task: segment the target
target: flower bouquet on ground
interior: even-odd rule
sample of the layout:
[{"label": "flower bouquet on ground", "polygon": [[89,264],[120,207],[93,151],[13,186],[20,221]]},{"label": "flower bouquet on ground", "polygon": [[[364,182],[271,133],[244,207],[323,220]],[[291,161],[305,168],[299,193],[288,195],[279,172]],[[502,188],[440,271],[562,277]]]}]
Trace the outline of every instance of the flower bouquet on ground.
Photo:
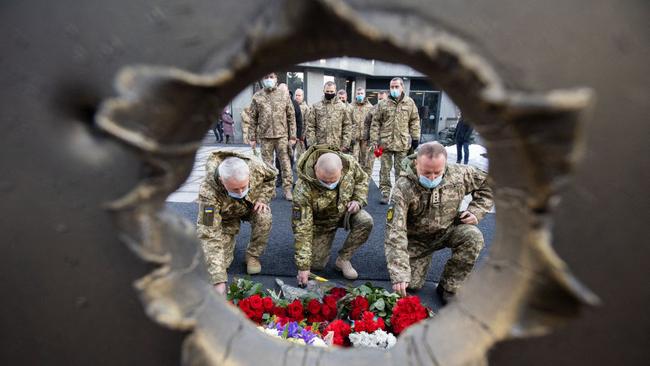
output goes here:
[{"label": "flower bouquet on ground", "polygon": [[246,279],[236,279],[229,287],[228,300],[237,307],[266,334],[304,345],[321,346],[365,347],[387,349],[395,345],[397,336],[410,326],[433,315],[432,311],[423,306],[417,296],[402,297],[383,288],[374,286],[370,283],[350,288],[336,287],[311,291],[291,287],[279,281],[282,291],[264,290],[262,285]]}]

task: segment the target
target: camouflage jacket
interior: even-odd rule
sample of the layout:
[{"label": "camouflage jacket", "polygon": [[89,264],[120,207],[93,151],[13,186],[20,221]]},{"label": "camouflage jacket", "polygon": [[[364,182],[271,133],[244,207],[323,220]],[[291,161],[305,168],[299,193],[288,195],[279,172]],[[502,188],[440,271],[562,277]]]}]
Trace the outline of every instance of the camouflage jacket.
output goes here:
[{"label": "camouflage jacket", "polygon": [[303,132],[303,136],[297,136],[300,138],[304,138],[305,130],[304,125],[306,124],[309,117],[309,114],[311,110],[310,106],[304,101],[303,102],[299,104],[300,109],[302,114],[303,128],[301,129]]},{"label": "camouflage jacket", "polygon": [[347,107],[336,97],[329,101],[324,98],[320,101],[311,107],[307,121],[305,132],[305,136],[309,145],[317,145],[322,144],[334,146],[339,148],[344,147],[349,148],[351,141],[351,123]]},{"label": "camouflage jacket", "polygon": [[[230,151],[213,151],[206,162],[206,175],[200,186],[198,201],[199,205],[197,224],[199,231],[203,228],[220,229],[222,221],[226,222],[243,218],[250,214],[250,210],[257,201],[269,204],[275,194],[275,180],[278,173],[276,169],[268,165],[258,158],[252,155]],[[250,170],[249,192],[244,199],[238,200],[229,196],[227,191],[219,179],[217,167],[224,159],[232,156],[239,157],[246,162]]]},{"label": "camouflage jacket", "polygon": [[250,117],[249,140],[254,141],[264,138],[279,138],[281,137],[296,138],[296,124],[294,107],[288,93],[282,91],[276,88],[270,90],[264,89],[260,90],[253,95],[252,101],[250,107]]},{"label": "camouflage jacket", "polygon": [[[292,226],[295,238],[295,261],[299,270],[309,270],[311,265],[311,250],[314,232],[314,227],[327,228],[335,227],[345,215],[348,202],[357,201],[363,206],[367,204],[368,184],[367,175],[356,161],[350,155],[342,153],[337,148],[324,145],[313,145],[300,158],[297,164],[298,179],[293,192]],[[341,178],[336,189],[330,190],[322,186],[315,175],[314,167],[321,154],[332,152],[340,156],[343,163],[343,168]]]},{"label": "camouflage jacket", "polygon": [[366,117],[373,108],[373,106],[366,98],[362,104],[354,103],[352,106],[351,118],[352,128],[352,141],[358,141],[364,139],[365,133],[365,123]]},{"label": "camouflage jacket", "polygon": [[492,191],[488,184],[488,177],[486,173],[474,167],[454,164],[447,164],[442,181],[436,188],[428,189],[419,184],[418,178],[414,164],[415,155],[411,155],[402,161],[403,173],[396,182],[392,192],[391,203],[387,212],[387,216],[385,236],[385,252],[392,283],[411,282],[409,263],[408,238],[423,239],[430,242],[437,240],[454,221],[458,214],[459,207],[465,195],[471,194],[473,199],[469,205],[468,210],[480,220],[488,213],[493,204]]},{"label": "camouflage jacket", "polygon": [[411,145],[411,140],[420,140],[420,120],[417,108],[414,101],[410,97],[403,95],[402,99],[396,101],[390,97],[382,101],[377,105],[377,109],[373,115],[370,136],[371,143],[380,144],[387,150],[392,151],[405,151],[409,149]]}]

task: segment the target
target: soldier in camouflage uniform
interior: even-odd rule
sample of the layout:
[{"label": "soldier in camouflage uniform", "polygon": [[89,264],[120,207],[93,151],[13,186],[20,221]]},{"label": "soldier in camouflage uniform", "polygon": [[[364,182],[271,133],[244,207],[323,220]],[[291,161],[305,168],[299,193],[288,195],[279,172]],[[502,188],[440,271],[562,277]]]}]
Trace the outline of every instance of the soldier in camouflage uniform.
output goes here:
[{"label": "soldier in camouflage uniform", "polygon": [[382,196],[381,203],[386,204],[391,189],[390,172],[393,165],[395,169],[395,180],[400,176],[400,163],[406,156],[409,150],[417,148],[420,137],[420,120],[417,107],[414,101],[404,93],[402,78],[393,78],[390,83],[390,97],[379,103],[371,125],[371,143],[375,146],[382,146],[384,150],[381,158],[380,181],[380,189]]},{"label": "soldier in camouflage uniform", "polygon": [[[421,145],[417,153],[406,158],[402,164],[405,173],[396,181],[387,213],[387,221],[385,235],[385,251],[389,272],[394,290],[406,296],[406,288],[415,289],[421,288],[425,282],[434,252],[446,248],[451,248],[452,256],[446,265],[438,286],[437,291],[444,303],[451,298],[471,271],[483,246],[483,236],[476,225],[493,206],[492,192],[488,184],[487,174],[474,167],[446,163],[447,154],[445,148],[437,142],[431,142]],[[466,194],[471,194],[473,199],[467,210],[459,213],[459,207]]]},{"label": "soldier in camouflage uniform", "polygon": [[242,130],[243,142],[245,144],[249,144],[248,135],[249,137],[249,126],[251,125],[250,110],[250,105],[243,109],[240,115],[241,117],[241,126]]},{"label": "soldier in camouflage uniform", "polygon": [[296,141],[296,124],[293,104],[288,94],[276,87],[277,77],[275,73],[270,73],[264,77],[262,81],[264,88],[253,95],[250,107],[250,116],[251,124],[249,130],[249,142],[254,149],[259,138],[261,144],[262,158],[269,165],[274,165],[274,151],[280,162],[283,190],[286,199],[290,201],[292,197],[291,190],[293,182],[293,174],[288,153],[288,144],[294,145]]},{"label": "soldier in camouflage uniform", "polygon": [[305,140],[305,126],[307,122],[309,115],[310,107],[304,99],[304,91],[298,87],[295,92],[295,100],[299,105],[301,111],[303,124],[302,130],[302,136],[297,136],[296,149],[296,159],[298,160],[303,153],[306,149]]},{"label": "soldier in camouflage uniform", "polygon": [[299,271],[297,276],[299,284],[306,284],[311,270],[323,270],[330,259],[330,251],[337,228],[342,227],[350,231],[338,255],[335,266],[349,279],[356,279],[358,275],[350,263],[353,252],[366,242],[373,227],[373,218],[362,208],[367,202],[368,186],[367,177],[357,162],[350,156],[341,152],[335,147],[324,145],[315,145],[308,148],[299,160],[297,168],[298,178],[294,191],[294,198],[292,214],[292,225],[295,237],[295,261]]},{"label": "soldier in camouflage uniform", "polygon": [[338,147],[345,152],[349,151],[351,139],[351,124],[347,107],[336,97],[336,87],[333,82],[329,81],[324,84],[324,96],[322,100],[312,106],[309,115],[305,132],[308,145],[315,145],[324,144]]},{"label": "soldier in camouflage uniform", "polygon": [[370,142],[370,131],[373,117],[377,110],[379,103],[387,98],[389,92],[383,90],[378,93],[378,103],[372,107],[372,108],[365,116],[360,149],[360,156],[364,156],[362,165],[370,180],[373,172],[375,159],[374,148]]},{"label": "soldier in camouflage uniform", "polygon": [[206,162],[206,175],[200,187],[198,200],[199,208],[197,223],[197,232],[203,248],[211,281],[218,292],[225,293],[227,277],[227,270],[233,259],[236,235],[239,231],[241,220],[249,221],[251,225],[251,240],[248,246],[246,255],[247,271],[250,274],[260,273],[261,269],[259,258],[267,245],[272,221],[271,212],[268,205],[275,194],[275,178],[278,171],[265,163],[257,157],[230,151],[213,151]]},{"label": "soldier in camouflage uniform", "polygon": [[356,89],[355,101],[352,105],[351,119],[352,125],[352,155],[366,172],[367,154],[367,145],[364,151],[362,149],[362,142],[364,138],[364,126],[366,117],[374,106],[367,100],[364,88],[360,87]]},{"label": "soldier in camouflage uniform", "polygon": [[344,105],[346,107],[347,111],[351,118],[352,109],[352,105],[348,102],[348,97],[347,92],[343,89],[342,89],[337,92],[337,95],[339,99]]}]

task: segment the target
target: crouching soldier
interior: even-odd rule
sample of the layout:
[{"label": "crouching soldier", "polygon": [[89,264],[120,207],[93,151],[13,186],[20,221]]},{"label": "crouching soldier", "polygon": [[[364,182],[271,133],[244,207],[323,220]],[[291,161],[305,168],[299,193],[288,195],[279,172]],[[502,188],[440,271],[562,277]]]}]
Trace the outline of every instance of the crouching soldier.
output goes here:
[{"label": "crouching soldier", "polygon": [[227,270],[233,259],[235,244],[235,238],[240,228],[240,220],[250,221],[251,227],[251,239],[246,252],[247,274],[258,274],[261,270],[260,257],[268,242],[272,219],[269,203],[275,194],[275,181],[277,171],[255,156],[226,151],[216,151],[211,153],[206,164],[206,175],[200,187],[199,196],[199,209],[197,221],[197,232],[202,245],[211,279],[216,291],[223,294],[226,290]]},{"label": "crouching soldier", "polygon": [[341,152],[336,148],[325,145],[316,145],[310,147],[300,158],[297,168],[298,180],[294,189],[294,197],[292,215],[292,224],[295,237],[295,260],[298,270],[298,284],[306,284],[311,270],[323,270],[329,261],[331,247],[337,228],[344,227],[349,233],[337,257],[335,267],[342,272],[345,278],[352,280],[359,276],[352,266],[350,260],[356,250],[367,241],[373,226],[373,218],[362,208],[367,202],[368,185],[367,176],[361,167],[352,156]]},{"label": "crouching soldier", "polygon": [[[405,158],[402,164],[403,174],[396,182],[392,192],[387,218],[385,237],[385,251],[388,268],[394,290],[404,296],[407,288],[418,289],[423,286],[431,264],[433,252],[446,248],[451,248],[452,255],[445,267],[437,288],[437,292],[444,304],[452,297],[472,270],[484,243],[483,235],[476,226],[493,205],[491,189],[488,185],[487,174],[474,167],[446,163],[447,154],[444,146],[436,142],[430,142],[420,146],[416,154]],[[459,213],[459,207],[466,194],[471,194],[473,198],[467,210]]]}]

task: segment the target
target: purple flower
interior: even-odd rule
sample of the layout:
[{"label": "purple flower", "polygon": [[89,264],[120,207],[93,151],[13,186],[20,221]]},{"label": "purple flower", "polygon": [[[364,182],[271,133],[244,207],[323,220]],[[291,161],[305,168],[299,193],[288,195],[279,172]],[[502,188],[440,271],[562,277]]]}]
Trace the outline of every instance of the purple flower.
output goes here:
[{"label": "purple flower", "polygon": [[303,329],[300,335],[300,336],[306,344],[312,344],[314,340],[315,337],[316,339],[316,334],[313,333],[307,330]]}]

